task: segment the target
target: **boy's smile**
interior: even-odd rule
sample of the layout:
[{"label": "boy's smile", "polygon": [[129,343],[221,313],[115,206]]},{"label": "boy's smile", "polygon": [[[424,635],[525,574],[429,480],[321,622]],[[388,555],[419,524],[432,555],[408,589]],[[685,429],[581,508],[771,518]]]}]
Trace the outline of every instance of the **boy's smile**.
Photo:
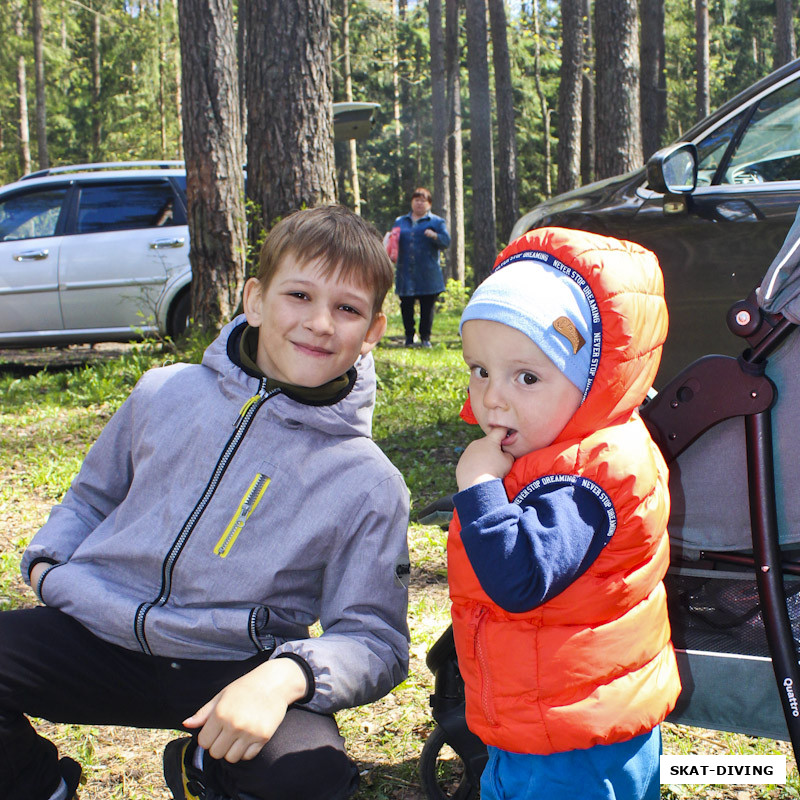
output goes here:
[{"label": "boy's smile", "polygon": [[372,290],[357,283],[343,279],[336,269],[326,274],[319,262],[299,263],[291,252],[282,259],[265,292],[258,280],[250,278],[244,288],[244,309],[249,325],[259,328],[256,363],[267,376],[282,382],[303,387],[317,387],[337,378],[353,366],[359,356],[368,353],[384,333],[386,322],[385,315],[373,311],[375,298]]},{"label": "boy's smile", "polygon": [[499,322],[474,319],[464,323],[462,331],[463,356],[470,369],[469,391],[472,410],[481,428],[487,435],[500,428],[504,433],[501,444],[503,451],[516,458],[547,446],[555,440],[580,406],[583,394],[555,365],[529,337],[517,330]]}]

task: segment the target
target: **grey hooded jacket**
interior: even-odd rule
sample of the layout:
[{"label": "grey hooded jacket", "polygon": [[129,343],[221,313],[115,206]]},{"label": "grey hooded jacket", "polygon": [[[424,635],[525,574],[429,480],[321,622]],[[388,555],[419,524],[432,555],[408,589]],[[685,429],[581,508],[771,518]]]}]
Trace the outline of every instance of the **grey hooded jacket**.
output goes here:
[{"label": "grey hooded jacket", "polygon": [[[354,386],[342,400],[326,406],[305,405],[276,390],[266,392],[266,380],[248,376],[228,355],[227,340],[244,318],[230,323],[206,352],[201,365],[179,364],[148,371],[96,441],[62,502],[57,505],[24,554],[21,567],[26,579],[37,560],[51,563],[35,588],[41,601],[74,617],[99,637],[126,648],[160,656],[210,660],[244,659],[265,650],[299,659],[313,683],[306,698],[308,708],[325,713],[381,698],[407,675],[408,492],[399,473],[370,439],[376,381],[371,354],[359,360]],[[319,619],[323,635],[309,639],[309,626]]]}]

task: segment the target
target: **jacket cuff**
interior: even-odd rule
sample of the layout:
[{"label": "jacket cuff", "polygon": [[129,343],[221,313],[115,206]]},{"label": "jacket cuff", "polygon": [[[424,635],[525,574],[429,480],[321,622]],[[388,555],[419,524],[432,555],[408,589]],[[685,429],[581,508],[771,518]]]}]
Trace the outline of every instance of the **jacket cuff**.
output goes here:
[{"label": "jacket cuff", "polygon": [[510,504],[503,483],[499,478],[477,484],[455,494],[453,500],[462,528],[474,522],[485,514],[498,508]]},{"label": "jacket cuff", "polygon": [[27,571],[28,582],[30,583],[30,576],[33,569],[38,563],[46,563],[50,565],[55,565],[60,562],[56,560],[48,557],[38,557],[33,559],[28,566]]},{"label": "jacket cuff", "polygon": [[306,694],[300,699],[296,701],[293,705],[299,705],[308,703],[314,697],[315,691],[315,679],[313,671],[307,661],[298,654],[291,652],[283,652],[274,657],[277,658],[290,658],[298,664],[304,672],[306,679],[308,688]]}]

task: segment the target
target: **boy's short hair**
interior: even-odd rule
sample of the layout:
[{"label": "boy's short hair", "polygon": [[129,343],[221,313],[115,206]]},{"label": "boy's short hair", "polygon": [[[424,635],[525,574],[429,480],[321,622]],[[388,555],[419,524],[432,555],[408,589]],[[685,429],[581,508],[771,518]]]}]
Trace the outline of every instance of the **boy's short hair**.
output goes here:
[{"label": "boy's short hair", "polygon": [[393,281],[394,271],[377,229],[350,210],[340,205],[326,205],[296,211],[281,220],[269,233],[262,247],[256,277],[265,291],[283,259],[288,253],[305,263],[320,260],[323,273],[350,280],[375,292],[373,312],[378,313]]}]

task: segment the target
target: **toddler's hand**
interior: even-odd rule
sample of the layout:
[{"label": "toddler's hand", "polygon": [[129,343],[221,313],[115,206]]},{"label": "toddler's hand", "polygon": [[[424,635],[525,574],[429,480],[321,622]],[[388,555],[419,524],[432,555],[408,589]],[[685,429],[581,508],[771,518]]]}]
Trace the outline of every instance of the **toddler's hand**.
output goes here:
[{"label": "toddler's hand", "polygon": [[459,492],[476,484],[491,480],[504,478],[510,470],[514,462],[514,457],[503,451],[500,444],[507,433],[501,428],[493,428],[488,435],[469,444],[462,455],[456,469],[456,476]]},{"label": "toddler's hand", "polygon": [[183,723],[187,728],[201,728],[197,742],[215,759],[224,759],[230,763],[254,758],[273,735],[283,720],[289,705],[302,697],[306,691],[306,677],[301,667],[289,657],[267,661],[231,683]]}]

